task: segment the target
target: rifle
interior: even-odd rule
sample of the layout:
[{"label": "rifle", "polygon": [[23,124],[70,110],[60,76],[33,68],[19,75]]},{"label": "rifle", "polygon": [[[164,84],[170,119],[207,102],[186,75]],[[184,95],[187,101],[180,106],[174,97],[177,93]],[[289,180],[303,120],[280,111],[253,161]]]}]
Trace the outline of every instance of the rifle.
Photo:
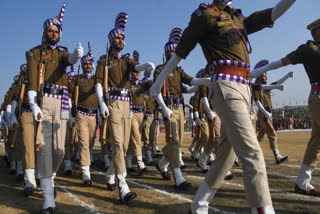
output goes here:
[{"label": "rifle", "polygon": [[[18,120],[19,120],[20,117],[22,112],[22,105],[24,100],[25,90],[26,85],[27,81],[26,76],[22,84],[20,92],[18,101],[18,105],[17,112],[13,112],[15,113]],[[15,147],[16,140],[19,129],[19,124],[15,124],[17,123],[13,124],[13,130],[12,139],[9,146],[9,150],[12,152],[14,151]]]},{"label": "rifle", "polygon": [[[42,109],[43,103],[43,89],[44,75],[45,69],[44,71],[43,56],[43,47],[44,37],[42,37],[41,47],[40,58],[38,69],[37,89],[37,103],[40,108],[41,109]],[[36,150],[39,151],[40,143],[40,139],[42,127],[42,122],[37,122],[36,133]],[[41,115],[39,113],[37,116],[37,120],[39,120],[41,119]]]},{"label": "rifle", "polygon": [[[108,80],[108,59],[109,49],[109,45],[107,42],[106,55],[106,61],[104,77],[103,86],[103,94],[106,105],[108,106],[109,100]],[[101,120],[100,134],[99,139],[100,143],[105,144],[106,142],[106,132],[107,118],[106,118],[102,117]],[[105,117],[109,116],[107,115],[105,115]]]},{"label": "rifle", "polygon": [[[80,64],[78,67],[78,72],[77,74],[73,96],[72,103],[72,115],[75,119],[76,115],[76,111],[78,103],[79,91],[79,86],[78,82],[79,80]],[[69,145],[71,145],[73,144],[76,133],[76,125],[77,124],[73,123],[71,129],[70,127],[69,140],[68,138]]]}]

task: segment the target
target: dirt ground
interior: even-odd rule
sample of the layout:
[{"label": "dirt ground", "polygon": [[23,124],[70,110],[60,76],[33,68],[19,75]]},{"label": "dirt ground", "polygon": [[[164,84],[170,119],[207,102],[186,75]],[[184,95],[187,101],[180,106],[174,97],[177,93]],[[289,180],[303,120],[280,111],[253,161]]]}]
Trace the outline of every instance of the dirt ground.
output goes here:
[{"label": "dirt ground", "polygon": [[[158,171],[153,167],[149,167],[148,174],[140,177],[129,175],[127,180],[131,190],[137,192],[137,198],[128,205],[120,204],[116,191],[112,192],[106,190],[106,186],[102,164],[101,160],[99,160],[99,146],[95,146],[94,155],[97,160],[92,168],[92,177],[93,185],[86,188],[82,187],[82,182],[79,173],[79,167],[78,163],[73,163],[73,171],[71,175],[66,177],[61,170],[55,180],[57,189],[56,208],[54,213],[79,213],[83,214],[92,213],[136,213],[140,214],[157,213],[163,213],[167,214],[176,213],[188,213],[191,201],[204,176],[194,162],[190,159],[190,153],[187,149],[191,141],[191,136],[186,134],[183,151],[184,151],[184,160],[188,168],[184,170],[184,176],[193,186],[192,190],[186,192],[182,192],[175,189],[173,179],[170,181],[164,181]],[[288,155],[290,160],[280,165],[275,164],[273,156],[266,138],[261,144],[265,156],[269,181],[270,190],[276,213],[286,214],[301,213],[320,213],[320,198],[311,197],[300,195],[293,193],[295,181],[308,140],[310,136],[310,132],[278,132],[278,138],[279,150],[283,156]],[[23,183],[17,183],[14,175],[8,175],[9,170],[3,160],[4,150],[2,141],[0,144],[0,213],[5,214],[39,213],[43,201],[40,189],[36,189],[33,195],[27,198],[22,195],[23,187]],[[242,168],[241,167],[235,167],[231,170],[235,177],[231,180],[224,183],[217,193],[210,205],[209,213],[250,213],[245,198],[242,177]],[[318,168],[314,171],[312,184],[320,188],[320,169]],[[164,136],[160,135],[160,149],[164,142]]]}]

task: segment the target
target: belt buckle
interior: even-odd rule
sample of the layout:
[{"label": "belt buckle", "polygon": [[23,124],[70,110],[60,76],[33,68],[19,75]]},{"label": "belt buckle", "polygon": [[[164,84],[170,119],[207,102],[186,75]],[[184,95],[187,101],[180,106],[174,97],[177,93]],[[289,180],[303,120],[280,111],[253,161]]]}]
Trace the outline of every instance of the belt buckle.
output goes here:
[{"label": "belt buckle", "polygon": [[129,92],[125,91],[120,91],[121,96],[127,96],[127,93]]}]

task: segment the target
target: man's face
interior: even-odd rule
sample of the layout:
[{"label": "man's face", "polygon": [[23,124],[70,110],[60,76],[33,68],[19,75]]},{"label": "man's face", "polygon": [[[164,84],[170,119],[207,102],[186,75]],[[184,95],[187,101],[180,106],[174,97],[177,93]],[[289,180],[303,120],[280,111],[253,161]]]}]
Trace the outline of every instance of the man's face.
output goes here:
[{"label": "man's face", "polygon": [[132,72],[132,76],[134,80],[139,80],[139,79],[141,75],[141,73],[139,72],[135,73],[137,72]]},{"label": "man's face", "polygon": [[53,25],[49,26],[45,31],[45,35],[46,41],[52,45],[54,45],[58,42],[60,34],[59,30],[58,30],[57,26]]},{"label": "man's face", "polygon": [[167,61],[172,57],[175,52],[175,50],[172,50],[168,51],[165,53],[166,59]]},{"label": "man's face", "polygon": [[91,73],[93,69],[93,63],[91,61],[87,61],[84,63],[82,63],[82,68],[84,73]]},{"label": "man's face", "polygon": [[114,37],[112,41],[112,49],[113,47],[116,51],[120,51],[123,50],[125,44],[123,35],[118,35]]},{"label": "man's face", "polygon": [[262,80],[263,84],[266,84],[267,82],[267,76],[265,72],[262,76]]},{"label": "man's face", "polygon": [[315,41],[320,42],[320,27],[319,27],[315,29],[311,32],[313,37]]}]

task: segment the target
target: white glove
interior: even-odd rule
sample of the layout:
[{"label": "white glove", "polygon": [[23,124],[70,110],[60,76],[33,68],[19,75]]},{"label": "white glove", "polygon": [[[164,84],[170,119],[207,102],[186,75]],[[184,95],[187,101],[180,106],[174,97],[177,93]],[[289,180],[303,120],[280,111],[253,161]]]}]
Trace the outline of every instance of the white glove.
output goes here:
[{"label": "white glove", "polygon": [[192,86],[194,87],[190,87],[187,92],[190,93],[190,94],[195,92],[198,91],[198,86]]},{"label": "white glove", "polygon": [[254,69],[250,72],[250,78],[256,78],[263,74],[264,73],[268,71],[277,69],[283,66],[283,64],[281,60],[276,60],[278,61],[274,61],[267,64],[261,67]]},{"label": "white glove", "polygon": [[283,86],[285,85],[262,85],[261,88],[265,90],[269,90],[276,89],[283,91],[285,87]]},{"label": "white glove", "polygon": [[215,117],[215,115],[213,111],[211,110],[207,97],[202,97],[204,98],[201,98],[202,103],[205,108],[206,112],[208,115],[210,121],[213,121]]},{"label": "white glove", "polygon": [[6,108],[6,111],[4,113],[4,121],[5,119],[8,123],[10,119],[11,109],[11,104],[8,104]]},{"label": "white glove", "polygon": [[99,104],[101,116],[104,118],[107,118],[109,115],[109,111],[107,106],[105,102],[104,103],[103,94],[102,87],[100,83],[96,83],[95,88]]},{"label": "white glove", "polygon": [[272,19],[273,23],[275,21],[287,11],[295,2],[295,0],[281,0],[274,8],[273,6],[272,13]]},{"label": "white glove", "polygon": [[199,117],[199,113],[197,111],[193,114],[195,115],[196,123],[199,128],[200,126],[201,128],[202,122]]},{"label": "white glove", "polygon": [[70,112],[69,117],[68,124],[70,128],[72,128],[76,122],[75,118],[73,117],[71,113]]},{"label": "white glove", "polygon": [[163,85],[164,80],[168,77],[169,73],[171,73],[177,66],[181,59],[182,58],[174,53],[172,57],[170,59],[166,64],[162,71],[160,73],[150,89],[150,95],[154,98],[156,98],[160,92]]},{"label": "white glove", "polygon": [[209,78],[193,78],[191,82],[190,83],[191,85],[196,86],[204,85],[209,86],[211,82],[211,79]]},{"label": "white glove", "polygon": [[293,72],[291,71],[288,73],[283,77],[279,80],[273,83],[270,84],[273,85],[281,84],[287,80],[288,78],[292,78],[293,76]]},{"label": "white glove", "polygon": [[74,125],[75,125],[76,121],[74,117],[72,115],[72,102],[70,98],[69,99],[69,117],[68,124],[71,129]]},{"label": "white glove", "polygon": [[[186,103],[186,104],[183,105],[191,110],[194,108],[190,105],[191,104]],[[193,115],[192,114],[192,116],[193,116]]]},{"label": "white glove", "polygon": [[258,107],[259,111],[263,113],[267,119],[270,119],[272,116],[272,114],[266,110],[265,109],[260,102],[261,101],[256,101],[256,106]]},{"label": "white glove", "polygon": [[160,105],[163,115],[163,117],[169,119],[167,120],[171,120],[171,119],[173,115],[173,113],[165,104],[161,93],[160,92],[156,98],[157,103]]},{"label": "white glove", "polygon": [[[42,112],[40,108],[37,104],[37,92],[32,90],[31,90],[29,91],[28,92],[28,99],[32,113],[34,117],[34,118],[37,122],[41,122],[43,117],[43,116]],[[38,121],[38,115],[40,115],[40,119]]]},{"label": "white glove", "polygon": [[78,60],[82,58],[83,54],[83,46],[82,48],[81,43],[78,43],[78,46],[75,48],[73,53],[68,56],[68,62],[73,65],[74,64],[76,64]]},{"label": "white glove", "polygon": [[144,76],[150,76],[151,74],[155,69],[155,65],[153,63],[149,62],[142,64],[140,64],[135,66],[135,70],[139,72],[144,71],[145,71]]},{"label": "white glove", "polygon": [[252,122],[254,118],[250,113],[249,116],[251,122]]},{"label": "white glove", "polygon": [[17,102],[16,100],[12,100],[11,109],[12,113],[11,111],[10,118],[9,127],[12,128],[18,124],[18,122],[15,114],[17,106]]}]

